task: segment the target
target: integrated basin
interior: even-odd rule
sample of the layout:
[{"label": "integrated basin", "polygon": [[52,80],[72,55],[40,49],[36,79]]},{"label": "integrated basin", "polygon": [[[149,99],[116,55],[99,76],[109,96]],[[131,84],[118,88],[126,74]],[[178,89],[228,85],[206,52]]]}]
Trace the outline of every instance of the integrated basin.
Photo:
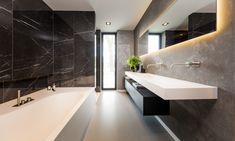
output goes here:
[{"label": "integrated basin", "polygon": [[126,73],[125,71],[126,77],[127,76],[134,80],[148,89],[160,97],[165,100],[191,100],[212,99],[217,99],[218,96],[217,91],[217,87],[213,86],[210,86],[202,84],[172,78],[162,76],[148,73],[143,73],[131,72],[127,71]]}]

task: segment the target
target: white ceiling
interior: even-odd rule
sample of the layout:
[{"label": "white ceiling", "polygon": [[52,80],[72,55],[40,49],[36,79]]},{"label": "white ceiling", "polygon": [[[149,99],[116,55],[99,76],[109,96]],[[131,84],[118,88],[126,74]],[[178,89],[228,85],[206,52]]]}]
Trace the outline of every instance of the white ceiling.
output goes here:
[{"label": "white ceiling", "polygon": [[[187,28],[188,22],[188,16],[193,13],[196,12],[216,12],[216,0],[176,0],[175,3],[172,4],[155,22],[153,26],[148,30],[151,32],[156,32],[160,33],[165,31],[166,30],[183,29]],[[163,22],[164,23],[167,22],[170,24],[167,26],[162,26]]]},{"label": "white ceiling", "polygon": [[[97,29],[101,29],[102,32],[115,32],[118,30],[133,30],[136,26],[141,18],[148,7],[152,0],[44,0],[44,2],[54,10],[71,11],[95,11],[96,15],[96,27]],[[106,26],[105,23],[107,22],[111,22],[113,24],[110,26]]]}]

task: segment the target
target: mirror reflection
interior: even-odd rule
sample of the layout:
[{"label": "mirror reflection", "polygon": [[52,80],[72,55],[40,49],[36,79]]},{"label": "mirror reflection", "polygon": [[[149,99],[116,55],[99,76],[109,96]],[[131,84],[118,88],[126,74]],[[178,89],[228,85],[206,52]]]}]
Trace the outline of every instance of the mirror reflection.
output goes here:
[{"label": "mirror reflection", "polygon": [[156,51],[163,48],[171,46],[178,43],[198,37],[212,32],[216,31],[216,18],[217,4],[216,0],[176,0],[172,5],[165,10],[162,14],[148,30],[148,53]]}]

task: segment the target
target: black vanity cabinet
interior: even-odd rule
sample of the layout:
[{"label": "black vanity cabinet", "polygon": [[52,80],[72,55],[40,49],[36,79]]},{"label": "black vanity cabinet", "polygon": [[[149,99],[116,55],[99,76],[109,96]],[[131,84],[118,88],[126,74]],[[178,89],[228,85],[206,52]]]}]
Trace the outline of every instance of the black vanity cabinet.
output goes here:
[{"label": "black vanity cabinet", "polygon": [[168,100],[164,100],[145,88],[136,88],[131,84],[136,81],[130,79],[125,79],[125,87],[128,93],[136,105],[142,113],[144,116],[159,115],[169,115],[170,111],[170,104]]}]

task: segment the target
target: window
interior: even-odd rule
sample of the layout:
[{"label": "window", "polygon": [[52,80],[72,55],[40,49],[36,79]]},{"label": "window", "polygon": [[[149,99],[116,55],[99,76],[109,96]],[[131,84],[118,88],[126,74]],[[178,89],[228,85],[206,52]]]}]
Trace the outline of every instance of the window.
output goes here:
[{"label": "window", "polygon": [[102,84],[103,89],[115,89],[116,87],[116,34],[108,33],[104,33],[103,36],[103,53],[102,51],[103,57],[103,61],[102,59],[103,65],[103,71],[102,69],[103,75],[103,86]]},{"label": "window", "polygon": [[152,33],[153,34],[149,34],[148,37],[148,53],[154,52],[160,50],[161,48],[161,40],[160,36],[161,38],[160,34],[156,34]]}]

